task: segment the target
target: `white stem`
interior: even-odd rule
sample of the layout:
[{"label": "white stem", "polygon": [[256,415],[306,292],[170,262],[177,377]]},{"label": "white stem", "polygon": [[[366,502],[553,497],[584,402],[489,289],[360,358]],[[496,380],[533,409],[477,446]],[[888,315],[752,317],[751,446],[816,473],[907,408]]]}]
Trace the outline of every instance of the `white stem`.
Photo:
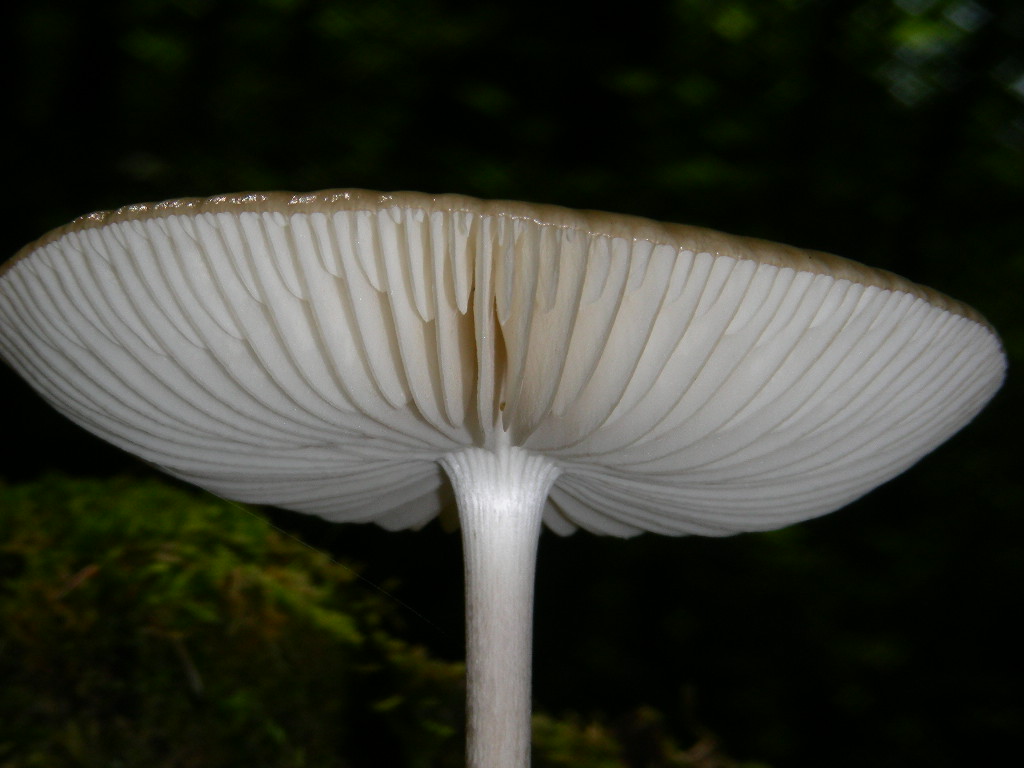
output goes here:
[{"label": "white stem", "polygon": [[502,446],[493,451],[475,448],[444,456],[441,462],[453,484],[457,500],[463,539],[466,583],[468,717],[467,758],[469,768],[526,768],[530,764],[532,619],[535,566],[542,514],[549,490],[560,471],[550,460],[515,447]]}]

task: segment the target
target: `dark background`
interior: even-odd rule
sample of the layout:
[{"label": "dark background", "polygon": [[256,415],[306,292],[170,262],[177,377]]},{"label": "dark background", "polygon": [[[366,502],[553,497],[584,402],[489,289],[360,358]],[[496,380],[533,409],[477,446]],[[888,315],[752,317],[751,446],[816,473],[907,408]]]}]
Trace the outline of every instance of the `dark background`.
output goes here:
[{"label": "dark background", "polygon": [[[5,255],[77,215],[128,203],[247,190],[347,187],[460,193],[618,211],[707,226],[843,254],[942,290],[977,307],[1001,331],[1011,362],[1011,378],[977,422],[908,473],[837,514],[780,532],[723,539],[542,537],[538,581],[535,694],[538,709],[616,719],[646,703],[662,709],[681,741],[708,727],[732,754],[782,768],[991,765],[1018,749],[1022,726],[1019,618],[1024,574],[1021,391],[1012,374],[1024,346],[1024,4],[1013,0],[698,0],[577,6],[567,3],[318,2],[314,0],[41,0],[12,4],[5,41],[14,63],[5,70],[7,215],[2,233]],[[367,526],[334,526],[270,510],[274,523],[363,566],[363,575],[407,606],[409,634],[445,658],[462,656],[461,564],[458,538],[435,529],[393,535]],[[60,419],[4,368],[0,380],[5,406],[0,477],[14,483],[54,469],[84,476],[150,471]]]}]

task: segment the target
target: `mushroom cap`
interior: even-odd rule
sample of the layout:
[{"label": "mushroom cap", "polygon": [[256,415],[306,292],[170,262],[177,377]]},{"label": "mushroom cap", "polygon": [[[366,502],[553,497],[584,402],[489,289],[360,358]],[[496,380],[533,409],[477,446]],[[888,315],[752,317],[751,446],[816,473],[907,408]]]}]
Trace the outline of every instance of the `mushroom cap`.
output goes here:
[{"label": "mushroom cap", "polygon": [[561,469],[543,516],[548,527],[624,536],[642,532],[716,535],[776,528],[837,509],[903,471],[970,421],[1000,387],[1006,363],[997,335],[976,311],[928,288],[836,256],[635,217],[450,195],[333,190],[309,194],[253,193],[135,205],[83,217],[27,246],[0,270],[0,354],[55,407],[81,426],[175,475],[228,498],[283,507],[339,521],[373,521],[391,529],[424,525],[451,500],[438,459],[459,449],[512,444],[546,456]]}]

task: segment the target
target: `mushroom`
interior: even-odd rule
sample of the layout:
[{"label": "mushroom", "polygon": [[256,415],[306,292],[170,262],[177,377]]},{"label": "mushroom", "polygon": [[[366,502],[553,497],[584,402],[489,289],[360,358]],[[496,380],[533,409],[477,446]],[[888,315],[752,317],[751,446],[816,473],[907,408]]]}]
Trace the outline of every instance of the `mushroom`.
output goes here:
[{"label": "mushroom", "polygon": [[454,492],[464,544],[466,576],[469,764],[477,768],[524,766],[529,762],[533,573],[541,523],[558,533],[721,535],[778,528],[838,509],[906,469],[970,421],[1000,387],[1006,363],[996,334],[976,311],[933,290],[842,258],[691,227],[617,215],[450,195],[328,191],[310,194],[245,194],[137,205],[85,216],[26,247],[0,271],[0,354],[54,407],[90,431],[177,476],[225,497],[306,512],[341,522],[374,522],[392,530],[422,526],[439,513]]}]

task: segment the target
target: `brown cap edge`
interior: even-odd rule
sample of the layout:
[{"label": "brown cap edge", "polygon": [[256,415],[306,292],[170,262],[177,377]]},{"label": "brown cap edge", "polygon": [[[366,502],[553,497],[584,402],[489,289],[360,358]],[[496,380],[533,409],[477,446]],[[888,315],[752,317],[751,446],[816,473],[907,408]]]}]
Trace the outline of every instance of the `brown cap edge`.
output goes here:
[{"label": "brown cap edge", "polygon": [[457,194],[432,194],[406,191],[389,193],[358,189],[329,189],[309,193],[273,192],[242,192],[202,198],[181,198],[152,203],[132,204],[113,210],[90,213],[51,231],[21,249],[0,268],[0,278],[16,263],[38,249],[69,233],[116,222],[224,211],[281,212],[301,211],[376,210],[396,206],[421,209],[427,212],[442,210],[531,220],[551,226],[574,228],[592,234],[636,240],[647,240],[656,244],[758,262],[801,271],[827,275],[861,284],[913,295],[935,306],[974,321],[994,331],[986,319],[973,308],[938,291],[912,282],[893,273],[830,254],[689,225],[666,223],[631,215],[572,209],[554,205],[500,200],[484,200]]}]

